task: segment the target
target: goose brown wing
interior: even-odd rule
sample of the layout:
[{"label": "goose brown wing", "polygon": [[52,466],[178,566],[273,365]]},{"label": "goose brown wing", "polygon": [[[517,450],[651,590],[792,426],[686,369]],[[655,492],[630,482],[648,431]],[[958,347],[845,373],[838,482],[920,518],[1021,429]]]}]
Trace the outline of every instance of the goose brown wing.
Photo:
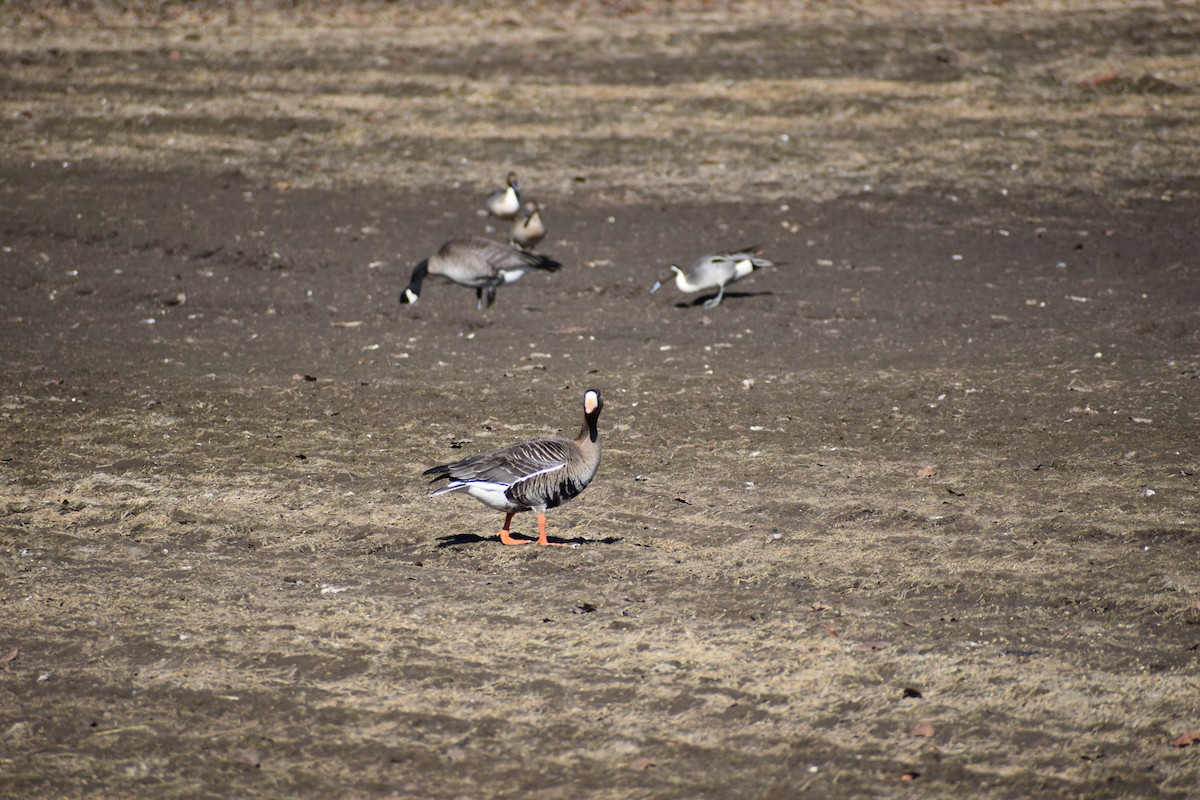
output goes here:
[{"label": "goose brown wing", "polygon": [[517,250],[507,245],[479,237],[473,237],[463,242],[463,247],[487,262],[494,275],[502,270],[537,269],[556,271],[562,266],[559,262],[542,255]]}]

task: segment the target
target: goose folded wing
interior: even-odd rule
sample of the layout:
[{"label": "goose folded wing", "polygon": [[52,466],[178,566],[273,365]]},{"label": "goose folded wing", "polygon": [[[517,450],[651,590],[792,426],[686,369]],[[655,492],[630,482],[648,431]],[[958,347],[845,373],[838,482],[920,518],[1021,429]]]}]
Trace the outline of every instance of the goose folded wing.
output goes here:
[{"label": "goose folded wing", "polygon": [[566,440],[547,439],[525,442],[510,446],[496,455],[502,455],[484,478],[488,480],[503,480],[511,486],[516,485],[540,475],[562,468],[567,464],[570,445]]}]

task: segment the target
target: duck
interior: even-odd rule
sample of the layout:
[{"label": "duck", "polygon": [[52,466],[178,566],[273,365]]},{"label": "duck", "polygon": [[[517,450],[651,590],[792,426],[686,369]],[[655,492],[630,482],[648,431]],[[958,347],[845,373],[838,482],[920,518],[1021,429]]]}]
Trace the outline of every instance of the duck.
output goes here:
[{"label": "duck", "polygon": [[527,252],[481,237],[454,238],[442,244],[435,254],[420,262],[414,267],[409,283],[399,297],[401,303],[414,304],[418,302],[424,279],[430,275],[438,276],[464,286],[475,288],[477,297],[477,308],[490,307],[494,302],[496,289],[503,284],[514,282],[527,272],[533,270],[553,272],[561,268],[561,263],[548,257]]},{"label": "duck", "polygon": [[587,389],[583,396],[584,419],[580,432],[575,438],[554,437],[529,440],[510,445],[493,452],[475,455],[453,463],[431,467],[422,474],[431,477],[431,483],[448,482],[430,493],[431,497],[462,491],[491,508],[505,512],[505,521],[498,535],[502,544],[509,546],[528,544],[530,540],[513,538],[511,534],[512,518],[519,513],[532,511],[537,513],[539,546],[567,546],[548,540],[546,530],[546,511],[564,504],[582,493],[595,477],[601,461],[601,452],[597,424],[604,402],[598,389]]},{"label": "duck", "polygon": [[541,216],[541,205],[536,201],[531,200],[525,203],[515,220],[509,234],[509,241],[522,250],[533,250],[542,240],[546,234],[546,228]]},{"label": "duck", "polygon": [[743,278],[760,268],[774,266],[773,262],[761,257],[763,250],[762,246],[752,246],[733,251],[709,253],[698,259],[686,273],[673,263],[652,287],[650,293],[656,292],[666,280],[673,278],[678,289],[684,292],[696,292],[714,288],[718,289],[717,294],[704,302],[705,307],[717,307],[721,302],[727,285]]},{"label": "duck", "polygon": [[522,202],[516,172],[509,172],[506,178],[506,186],[495,190],[488,194],[485,200],[485,206],[489,214],[503,220],[511,220],[515,218],[522,207]]}]

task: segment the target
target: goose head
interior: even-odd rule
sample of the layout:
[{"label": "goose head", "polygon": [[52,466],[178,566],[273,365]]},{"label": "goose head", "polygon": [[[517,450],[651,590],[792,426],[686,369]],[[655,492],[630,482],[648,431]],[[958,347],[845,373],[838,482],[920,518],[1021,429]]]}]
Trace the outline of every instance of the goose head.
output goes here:
[{"label": "goose head", "polygon": [[411,305],[418,302],[422,284],[428,270],[428,260],[426,259],[417,264],[413,271],[409,284],[400,295],[399,302]]},{"label": "goose head", "polygon": [[665,282],[679,277],[683,275],[683,270],[676,265],[671,264],[667,270],[661,273],[656,281],[650,289],[651,294],[655,293],[662,285]]}]

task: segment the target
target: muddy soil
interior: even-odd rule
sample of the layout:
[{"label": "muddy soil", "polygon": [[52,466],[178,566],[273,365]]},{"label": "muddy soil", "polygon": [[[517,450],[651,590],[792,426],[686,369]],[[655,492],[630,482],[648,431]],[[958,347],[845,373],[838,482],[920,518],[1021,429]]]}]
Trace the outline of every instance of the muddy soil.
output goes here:
[{"label": "muddy soil", "polygon": [[[0,86],[0,783],[12,797],[655,797],[1195,797],[1200,769],[1200,405],[1200,8],[1193,3],[741,4],[650,3],[364,6],[308,12],[217,6],[4,6]],[[548,517],[554,548],[500,546],[500,515],[463,496],[428,498],[422,469],[525,438],[578,430],[583,391],[603,392],[603,464],[591,488]],[[511,168],[544,207],[550,234],[539,248],[566,266],[501,288],[493,308],[478,311],[472,290],[431,280],[415,307],[396,302],[414,264],[454,235],[505,236],[480,203]],[[667,264],[754,243],[778,264],[732,286],[718,308],[653,282]],[[537,525],[521,514],[513,530],[530,537]]]}]

